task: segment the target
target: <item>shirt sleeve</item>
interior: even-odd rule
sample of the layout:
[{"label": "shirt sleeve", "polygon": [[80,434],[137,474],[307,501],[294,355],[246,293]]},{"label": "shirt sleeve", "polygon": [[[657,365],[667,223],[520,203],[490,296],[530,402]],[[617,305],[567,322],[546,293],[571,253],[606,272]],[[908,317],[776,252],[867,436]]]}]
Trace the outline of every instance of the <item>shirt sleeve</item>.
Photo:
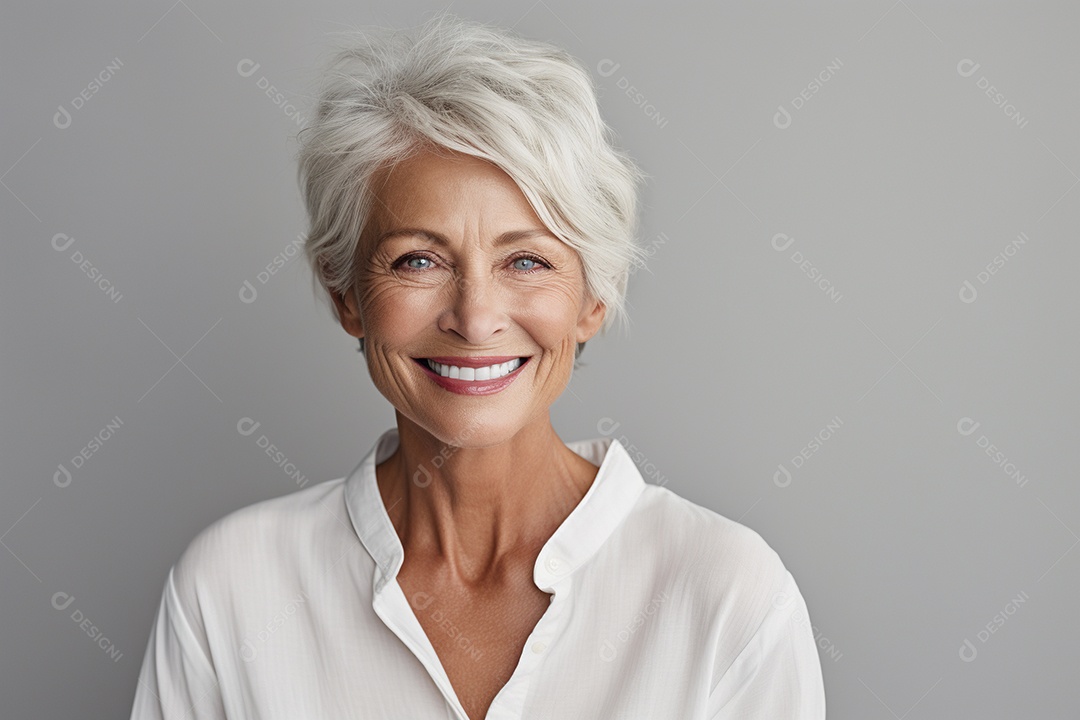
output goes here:
[{"label": "shirt sleeve", "polygon": [[217,677],[212,663],[198,642],[185,616],[175,587],[172,567],[167,578],[142,665],[130,720],[227,720]]},{"label": "shirt sleeve", "polygon": [[730,666],[710,695],[708,719],[716,720],[824,720],[826,716],[823,676],[806,604],[791,574],[789,571],[783,589],[770,596],[770,607],[758,630]]}]

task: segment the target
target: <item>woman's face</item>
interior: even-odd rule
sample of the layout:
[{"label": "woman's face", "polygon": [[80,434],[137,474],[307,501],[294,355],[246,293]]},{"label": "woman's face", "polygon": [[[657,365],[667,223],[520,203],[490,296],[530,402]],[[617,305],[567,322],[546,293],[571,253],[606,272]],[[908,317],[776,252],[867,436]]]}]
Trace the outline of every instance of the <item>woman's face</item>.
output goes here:
[{"label": "woman's face", "polygon": [[[508,440],[529,423],[540,420],[570,380],[577,343],[589,340],[599,329],[606,308],[587,296],[579,254],[548,231],[513,180],[493,163],[461,153],[446,151],[441,156],[427,151],[404,161],[378,177],[374,218],[365,231],[364,242],[371,255],[360,267],[358,287],[344,297],[334,297],[344,327],[352,336],[365,338],[365,354],[374,384],[399,412],[443,442],[462,447],[486,447]],[[454,381],[456,392],[439,383],[424,358],[458,358],[479,356],[529,358],[509,376],[514,380],[494,391],[490,383]]]}]

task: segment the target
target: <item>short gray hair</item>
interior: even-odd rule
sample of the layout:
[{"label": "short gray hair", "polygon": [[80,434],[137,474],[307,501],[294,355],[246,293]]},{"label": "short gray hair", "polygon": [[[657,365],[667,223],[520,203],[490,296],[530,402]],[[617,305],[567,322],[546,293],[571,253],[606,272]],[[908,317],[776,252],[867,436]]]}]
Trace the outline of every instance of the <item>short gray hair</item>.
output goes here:
[{"label": "short gray hair", "polygon": [[326,67],[313,121],[299,132],[298,176],[310,222],[304,250],[314,272],[315,292],[345,294],[357,285],[358,263],[371,249],[360,245],[374,205],[373,183],[376,173],[433,144],[492,161],[515,181],[544,225],[582,257],[587,294],[607,306],[601,333],[617,322],[627,327],[626,292],[630,273],[644,264],[647,254],[637,241],[637,187],[647,176],[613,143],[613,131],[601,118],[591,76],[567,51],[550,44],[526,39],[503,29],[458,18],[443,11],[429,19],[412,38],[398,30],[369,36],[357,30],[346,33],[348,45],[336,53]]}]

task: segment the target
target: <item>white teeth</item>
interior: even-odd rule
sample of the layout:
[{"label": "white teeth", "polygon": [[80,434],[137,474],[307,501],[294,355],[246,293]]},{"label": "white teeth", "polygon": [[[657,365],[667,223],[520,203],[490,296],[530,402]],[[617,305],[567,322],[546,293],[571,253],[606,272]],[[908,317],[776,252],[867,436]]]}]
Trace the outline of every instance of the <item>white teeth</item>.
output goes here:
[{"label": "white teeth", "polygon": [[503,377],[517,369],[522,363],[520,357],[507,362],[479,368],[453,366],[441,364],[427,358],[426,362],[433,371],[444,377],[472,381],[491,380]]}]

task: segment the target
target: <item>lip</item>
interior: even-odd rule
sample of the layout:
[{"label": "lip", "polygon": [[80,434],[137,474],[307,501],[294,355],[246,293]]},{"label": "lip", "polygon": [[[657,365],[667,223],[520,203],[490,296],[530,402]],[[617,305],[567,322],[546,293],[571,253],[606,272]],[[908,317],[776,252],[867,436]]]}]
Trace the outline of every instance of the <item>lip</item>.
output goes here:
[{"label": "lip", "polygon": [[531,360],[531,356],[504,356],[460,357],[456,358],[443,356],[429,358],[437,363],[469,367],[482,367],[523,357],[524,361],[516,369],[506,376],[492,380],[475,380],[471,381],[444,377],[436,373],[427,365],[426,358],[413,358],[417,365],[440,387],[457,394],[478,396],[493,394],[501,391],[514,382]]}]

